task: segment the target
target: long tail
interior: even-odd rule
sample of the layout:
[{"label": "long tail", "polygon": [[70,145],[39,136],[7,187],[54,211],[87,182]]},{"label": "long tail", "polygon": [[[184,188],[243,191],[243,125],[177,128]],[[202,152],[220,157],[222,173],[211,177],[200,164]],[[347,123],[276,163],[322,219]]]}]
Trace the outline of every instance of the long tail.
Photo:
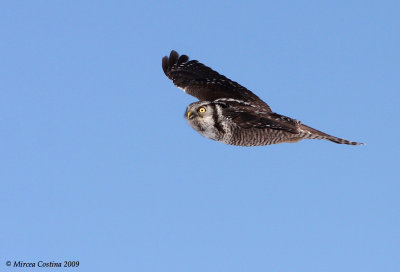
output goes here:
[{"label": "long tail", "polygon": [[300,128],[303,134],[304,133],[303,137],[306,139],[324,139],[338,144],[357,145],[364,145],[364,143],[355,142],[335,137],[317,130],[301,123]]}]

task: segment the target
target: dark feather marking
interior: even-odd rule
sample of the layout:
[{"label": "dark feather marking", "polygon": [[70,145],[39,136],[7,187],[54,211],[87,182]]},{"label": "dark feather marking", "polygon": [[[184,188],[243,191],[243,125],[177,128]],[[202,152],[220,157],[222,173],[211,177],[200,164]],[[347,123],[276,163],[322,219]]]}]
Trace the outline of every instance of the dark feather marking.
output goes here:
[{"label": "dark feather marking", "polygon": [[213,110],[213,114],[212,116],[214,121],[214,125],[217,130],[221,133],[224,134],[226,133],[224,129],[221,125],[218,119],[217,105],[213,105],[214,109]]}]

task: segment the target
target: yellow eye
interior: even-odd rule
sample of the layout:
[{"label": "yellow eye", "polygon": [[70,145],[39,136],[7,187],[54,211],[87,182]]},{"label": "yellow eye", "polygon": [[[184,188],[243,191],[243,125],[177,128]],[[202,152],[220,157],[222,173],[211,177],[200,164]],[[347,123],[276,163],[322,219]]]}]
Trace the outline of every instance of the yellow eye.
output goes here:
[{"label": "yellow eye", "polygon": [[199,108],[198,112],[201,113],[205,113],[206,111],[207,110],[203,107]]}]

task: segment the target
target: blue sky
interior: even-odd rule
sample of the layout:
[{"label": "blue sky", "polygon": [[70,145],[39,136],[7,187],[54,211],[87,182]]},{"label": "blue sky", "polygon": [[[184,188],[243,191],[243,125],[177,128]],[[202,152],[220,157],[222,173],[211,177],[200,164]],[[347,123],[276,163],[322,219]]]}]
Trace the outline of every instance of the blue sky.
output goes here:
[{"label": "blue sky", "polygon": [[[400,69],[399,1],[218,1],[98,1],[2,1],[0,13],[0,180],[2,185],[0,242],[1,272],[19,269],[5,266],[7,260],[28,262],[78,260],[81,267],[64,271],[221,271],[400,271],[399,130],[399,75]],[[172,49],[197,59],[250,89],[267,102],[273,110],[335,136],[368,144],[360,147],[339,145],[324,141],[303,141],[299,143],[249,148],[229,146],[201,137],[186,124],[183,115],[186,105],[197,100],[176,88],[163,74],[160,59]]]}]

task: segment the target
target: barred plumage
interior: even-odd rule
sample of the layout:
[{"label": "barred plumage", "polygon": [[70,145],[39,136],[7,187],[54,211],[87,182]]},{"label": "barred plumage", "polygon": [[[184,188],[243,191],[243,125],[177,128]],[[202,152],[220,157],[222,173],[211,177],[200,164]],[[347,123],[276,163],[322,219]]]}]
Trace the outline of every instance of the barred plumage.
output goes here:
[{"label": "barred plumage", "polygon": [[199,99],[201,101],[190,104],[187,108],[185,115],[188,121],[189,125],[205,137],[231,145],[248,146],[254,146],[284,143],[294,143],[304,139],[324,139],[340,144],[359,145],[363,143],[353,142],[332,136],[305,125],[295,119],[272,112],[269,106],[256,95],[244,87],[220,74],[196,60],[189,61],[188,56],[184,55],[179,56],[177,52],[171,51],[170,56],[162,58],[162,68],[167,77],[172,80],[175,85],[191,95]]}]

